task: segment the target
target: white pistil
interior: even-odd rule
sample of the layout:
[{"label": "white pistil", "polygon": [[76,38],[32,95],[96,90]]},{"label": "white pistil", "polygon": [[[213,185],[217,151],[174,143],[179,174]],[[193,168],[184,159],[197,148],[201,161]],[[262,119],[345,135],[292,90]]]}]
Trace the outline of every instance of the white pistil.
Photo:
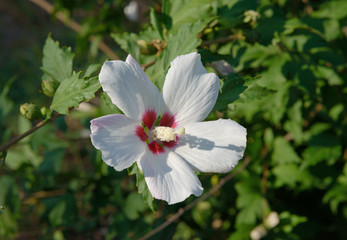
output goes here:
[{"label": "white pistil", "polygon": [[186,134],[185,133],[185,129],[183,128],[177,129],[179,130],[174,130],[173,128],[161,126],[157,126],[159,127],[156,127],[151,131],[153,139],[154,140],[158,140],[162,142],[167,142],[176,140],[177,134],[182,135]]}]

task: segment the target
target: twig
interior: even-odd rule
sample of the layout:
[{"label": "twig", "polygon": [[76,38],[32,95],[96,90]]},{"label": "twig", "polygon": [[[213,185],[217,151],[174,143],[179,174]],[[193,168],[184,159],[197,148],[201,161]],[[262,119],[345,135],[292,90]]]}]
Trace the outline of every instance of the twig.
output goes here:
[{"label": "twig", "polygon": [[209,46],[213,44],[217,44],[224,43],[234,40],[242,40],[243,38],[244,37],[240,34],[236,34],[234,35],[230,35],[226,37],[222,38],[214,39],[215,40],[206,41],[202,42],[201,47],[205,47]]},{"label": "twig", "polygon": [[249,158],[245,158],[243,162],[243,165],[236,171],[234,171],[229,174],[225,177],[220,180],[219,183],[212,188],[205,194],[199,198],[187,205],[183,208],[180,208],[177,213],[176,213],[167,220],[162,224],[157,227],[150,232],[138,239],[141,240],[145,240],[151,237],[165,228],[178,219],[179,217],[192,208],[200,202],[206,199],[216,192],[218,190],[227,182],[232,179],[232,178],[243,170],[249,164],[250,160]]},{"label": "twig", "polygon": [[[55,17],[77,33],[81,33],[82,29],[81,25],[72,19],[70,19],[60,12],[57,12]],[[102,41],[100,41],[98,45],[99,49],[103,52],[111,59],[116,60],[120,59],[118,55]],[[46,11],[47,13],[52,14],[54,13],[54,6],[52,5],[48,2],[44,0],[30,0],[30,1]],[[88,38],[92,42],[95,38],[93,35]]]},{"label": "twig", "polygon": [[154,59],[154,60],[150,62],[143,65],[142,64],[142,68],[144,71],[149,67],[155,64],[157,60],[158,59]]},{"label": "twig", "polygon": [[56,113],[51,119],[43,120],[35,125],[35,126],[30,129],[22,134],[12,139],[7,143],[0,146],[0,152],[4,152],[10,148],[10,147],[18,142],[22,139],[39,129],[43,126],[49,122],[51,122],[57,118],[58,117],[62,115],[58,113]]}]

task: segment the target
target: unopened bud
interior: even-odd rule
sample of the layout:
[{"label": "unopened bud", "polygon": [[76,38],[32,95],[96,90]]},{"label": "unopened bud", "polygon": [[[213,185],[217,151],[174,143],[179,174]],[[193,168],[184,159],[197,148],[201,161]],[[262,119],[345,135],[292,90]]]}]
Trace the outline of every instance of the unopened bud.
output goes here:
[{"label": "unopened bud", "polygon": [[42,117],[46,118],[46,119],[50,118],[51,114],[52,114],[52,110],[51,110],[46,107],[42,107],[40,110]]},{"label": "unopened bud", "polygon": [[47,79],[49,80],[43,80],[41,86],[42,84],[42,89],[44,94],[49,97],[53,97],[55,92],[59,85],[59,82],[56,81],[52,79]]},{"label": "unopened bud", "polygon": [[264,225],[269,229],[273,228],[279,224],[280,220],[279,216],[277,212],[271,212],[266,218],[264,222]]},{"label": "unopened bud", "polygon": [[220,60],[218,61],[213,61],[211,64],[212,67],[214,68],[218,75],[225,76],[229,75],[230,73],[235,72],[233,68],[229,63],[224,60]]},{"label": "unopened bud", "polygon": [[253,229],[250,233],[250,238],[253,240],[259,240],[265,236],[266,236],[267,232],[267,231],[264,226],[260,225],[259,225]]},{"label": "unopened bud", "polygon": [[259,17],[259,13],[253,10],[249,10],[245,12],[244,15],[245,16],[244,21],[246,23],[251,23],[249,24],[254,25]]},{"label": "unopened bud", "polygon": [[144,40],[139,40],[138,39],[137,44],[140,48],[140,49],[141,54],[148,55],[152,55],[156,53],[156,50],[154,46],[150,43],[149,43]]},{"label": "unopened bud", "polygon": [[27,118],[27,119],[32,120],[38,119],[42,118],[42,115],[40,109],[34,104],[25,103],[20,106],[20,110],[21,114]]}]

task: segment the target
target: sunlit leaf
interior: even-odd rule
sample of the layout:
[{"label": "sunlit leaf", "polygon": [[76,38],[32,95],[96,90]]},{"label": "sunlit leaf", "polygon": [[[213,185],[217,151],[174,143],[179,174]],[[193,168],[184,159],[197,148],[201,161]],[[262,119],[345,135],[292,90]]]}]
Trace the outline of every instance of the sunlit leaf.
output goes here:
[{"label": "sunlit leaf", "polygon": [[82,78],[79,77],[80,73],[75,73],[69,78],[64,80],[60,85],[54,95],[52,103],[50,108],[62,114],[68,114],[69,108],[78,106],[80,102],[89,100],[95,96],[95,92],[101,87],[97,77],[93,77],[88,79]]},{"label": "sunlit leaf", "polygon": [[147,186],[143,173],[141,173],[136,163],[135,162],[131,168],[129,168],[129,174],[132,175],[136,174],[136,186],[138,187],[138,191],[142,196],[144,200],[148,205],[148,206],[154,213],[153,200],[154,200]]},{"label": "sunlit leaf", "polygon": [[43,54],[42,65],[41,70],[46,74],[58,82],[62,82],[66,79],[70,77],[72,73],[72,68],[74,55],[71,51],[71,48],[64,47],[60,48],[58,42],[53,40],[49,35],[43,49]]}]

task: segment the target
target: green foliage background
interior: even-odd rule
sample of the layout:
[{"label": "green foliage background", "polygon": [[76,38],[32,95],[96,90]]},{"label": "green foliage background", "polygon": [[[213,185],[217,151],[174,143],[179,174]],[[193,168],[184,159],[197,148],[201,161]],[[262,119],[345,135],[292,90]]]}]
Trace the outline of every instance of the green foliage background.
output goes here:
[{"label": "green foliage background", "polygon": [[[5,6],[3,11],[15,21],[5,30],[6,18],[1,18],[1,29],[3,58],[0,62],[0,138],[1,144],[31,128],[36,120],[26,120],[19,112],[19,106],[25,102],[34,103],[40,108],[45,107],[42,118],[50,118],[57,112],[64,115],[27,137],[7,151],[6,160],[0,168],[0,239],[136,239],[149,232],[196,198],[191,197],[182,203],[171,206],[162,201],[153,201],[148,195],[135,165],[130,171],[117,172],[102,162],[100,153],[95,150],[89,140],[89,121],[96,117],[119,111],[99,89],[97,76],[100,65],[108,58],[96,49],[101,38],[123,59],[130,53],[143,65],[154,63],[145,70],[151,80],[160,88],[172,60],[179,55],[198,50],[206,67],[220,75],[222,86],[217,103],[208,119],[231,118],[247,128],[248,142],[244,160],[250,162],[247,167],[212,196],[201,202],[151,239],[250,239],[250,232],[258,226],[265,226],[269,212],[278,212],[280,223],[274,227],[266,227],[265,239],[347,239],[347,111],[346,57],[347,53],[347,2],[343,0],[320,1],[274,0],[180,0],[146,1],[137,22],[131,22],[124,16],[123,9],[130,2],[121,0],[53,1],[57,12],[62,12],[81,23],[82,31],[76,34],[57,21],[54,14],[50,17],[29,3],[17,0]],[[199,174],[206,193],[224,175],[210,174]],[[45,79],[58,88],[50,97],[44,95],[40,85]],[[221,59],[231,65],[235,72],[222,76]],[[18,40],[17,33],[31,41]],[[91,44],[88,39],[91,35],[95,36]]]}]

